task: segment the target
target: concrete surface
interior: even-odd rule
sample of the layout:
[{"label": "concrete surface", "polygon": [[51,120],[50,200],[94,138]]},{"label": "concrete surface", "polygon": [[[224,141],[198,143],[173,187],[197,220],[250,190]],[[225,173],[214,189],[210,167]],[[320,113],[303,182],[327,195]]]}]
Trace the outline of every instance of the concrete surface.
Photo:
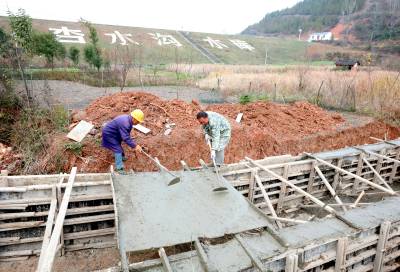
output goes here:
[{"label": "concrete surface", "polygon": [[190,242],[199,237],[213,238],[267,226],[271,227],[270,222],[258,211],[245,200],[241,194],[225,181],[228,191],[214,192],[212,190],[216,184],[216,175],[210,170],[187,172],[175,172],[182,177],[182,182],[170,187],[166,186],[171,176],[165,172],[159,173],[137,173],[133,175],[120,175],[113,177],[119,226],[119,238],[126,251],[138,251],[151,248],[156,248]]}]

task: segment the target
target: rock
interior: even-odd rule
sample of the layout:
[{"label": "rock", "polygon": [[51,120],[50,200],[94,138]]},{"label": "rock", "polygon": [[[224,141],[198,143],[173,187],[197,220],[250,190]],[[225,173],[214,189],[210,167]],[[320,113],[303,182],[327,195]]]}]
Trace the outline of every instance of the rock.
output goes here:
[{"label": "rock", "polygon": [[95,128],[93,128],[89,133],[90,135],[94,135],[93,136],[98,134],[99,132],[99,130]]},{"label": "rock", "polygon": [[83,110],[79,110],[77,111],[72,113],[71,118],[72,122],[78,122],[87,118],[87,115],[85,111]]},{"label": "rock", "polygon": [[200,104],[198,100],[194,99],[192,99],[191,103],[194,105],[199,106]]}]

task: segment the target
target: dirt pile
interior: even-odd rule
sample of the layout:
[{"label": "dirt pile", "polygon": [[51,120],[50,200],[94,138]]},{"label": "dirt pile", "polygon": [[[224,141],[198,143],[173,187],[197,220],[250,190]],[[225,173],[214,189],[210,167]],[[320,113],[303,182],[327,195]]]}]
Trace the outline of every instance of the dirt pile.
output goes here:
[{"label": "dirt pile", "polygon": [[[246,156],[256,159],[267,156],[290,153],[295,154],[305,151],[314,152],[370,142],[369,136],[381,137],[386,133],[391,138],[400,136],[400,130],[376,121],[360,127],[350,128],[340,114],[327,112],[311,104],[304,102],[298,102],[287,105],[276,104],[268,102],[258,102],[245,105],[227,104],[221,104],[213,105],[203,108],[195,101],[188,103],[178,100],[163,100],[153,95],[145,93],[133,93],[125,92],[96,99],[83,113],[77,113],[72,117],[76,121],[83,118],[94,123],[98,134],[88,136],[84,141],[81,154],[77,156],[68,153],[70,160],[65,166],[66,171],[73,165],[77,165],[82,172],[99,172],[108,171],[109,167],[113,162],[113,157],[111,152],[101,147],[101,128],[104,123],[121,114],[128,114],[133,108],[141,108],[146,115],[144,125],[152,130],[147,136],[133,129],[132,134],[139,144],[148,148],[150,154],[156,157],[167,167],[171,169],[181,169],[180,163],[182,159],[191,166],[199,166],[199,158],[209,162],[209,153],[202,134],[201,128],[195,118],[196,113],[200,110],[208,110],[221,113],[228,118],[232,126],[232,139],[226,151],[226,163],[232,163],[241,160]],[[152,171],[158,169],[143,155],[138,155],[127,146],[123,144],[128,159],[125,163],[126,168],[138,171]],[[164,134],[168,124],[176,124],[169,135]],[[241,123],[236,123],[235,118],[239,112],[244,113]]]}]

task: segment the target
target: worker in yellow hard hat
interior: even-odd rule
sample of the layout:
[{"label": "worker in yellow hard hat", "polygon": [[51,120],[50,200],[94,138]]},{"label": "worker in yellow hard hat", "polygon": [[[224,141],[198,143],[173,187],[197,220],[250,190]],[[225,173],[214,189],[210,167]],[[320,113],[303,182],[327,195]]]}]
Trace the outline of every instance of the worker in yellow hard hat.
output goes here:
[{"label": "worker in yellow hard hat", "polygon": [[102,130],[102,146],[110,150],[114,153],[116,171],[120,173],[125,173],[123,163],[126,159],[123,149],[121,145],[122,141],[123,141],[137,152],[141,154],[142,149],[130,135],[133,126],[143,122],[144,120],[144,113],[139,109],[134,109],[130,115],[126,114],[118,116],[104,126]]}]

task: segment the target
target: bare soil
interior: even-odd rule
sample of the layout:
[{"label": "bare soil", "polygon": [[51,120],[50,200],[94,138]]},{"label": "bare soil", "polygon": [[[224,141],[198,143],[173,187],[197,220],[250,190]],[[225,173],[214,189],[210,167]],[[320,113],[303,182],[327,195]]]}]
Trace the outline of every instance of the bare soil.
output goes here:
[{"label": "bare soil", "polygon": [[[119,256],[117,248],[107,248],[105,249],[97,249],[83,250],[72,252],[68,252],[64,255],[60,257],[56,256],[52,271],[58,272],[62,272],[66,271],[73,272],[93,271],[107,268],[117,266],[119,261]],[[32,272],[36,271],[38,259],[38,257],[31,257],[26,260],[9,262],[0,262],[0,272],[20,271],[27,272]]]},{"label": "bare soil", "polygon": [[[147,136],[133,129],[132,134],[139,144],[146,147],[151,155],[157,157],[163,165],[174,170],[181,169],[180,161],[184,160],[189,166],[199,166],[199,158],[209,162],[209,153],[195,116],[199,110],[209,110],[221,113],[228,118],[232,126],[232,139],[226,151],[226,163],[232,163],[243,159],[247,156],[257,159],[267,156],[283,154],[298,154],[302,152],[316,152],[372,142],[369,136],[395,138],[400,136],[400,129],[388,125],[382,122],[370,119],[359,126],[354,126],[354,120],[348,123],[340,114],[326,111],[306,102],[297,102],[285,105],[268,102],[257,102],[244,105],[232,104],[218,104],[201,107],[197,101],[190,103],[179,100],[163,100],[153,95],[146,93],[125,92],[99,98],[86,108],[85,112],[76,113],[72,119],[77,122],[81,119],[92,121],[97,129],[94,135],[89,135],[84,142],[81,157],[70,154],[68,162],[65,166],[66,171],[73,165],[77,165],[82,172],[105,172],[113,162],[112,153],[100,146],[101,138],[101,128],[104,123],[121,114],[128,114],[133,108],[139,108],[144,111],[146,118],[144,125],[152,130]],[[137,154],[127,146],[123,145],[128,159],[125,164],[126,168],[136,171],[153,171],[158,169],[142,155]],[[167,124],[176,124],[170,135],[164,135]],[[234,121],[239,112],[245,113],[240,124]]]}]

